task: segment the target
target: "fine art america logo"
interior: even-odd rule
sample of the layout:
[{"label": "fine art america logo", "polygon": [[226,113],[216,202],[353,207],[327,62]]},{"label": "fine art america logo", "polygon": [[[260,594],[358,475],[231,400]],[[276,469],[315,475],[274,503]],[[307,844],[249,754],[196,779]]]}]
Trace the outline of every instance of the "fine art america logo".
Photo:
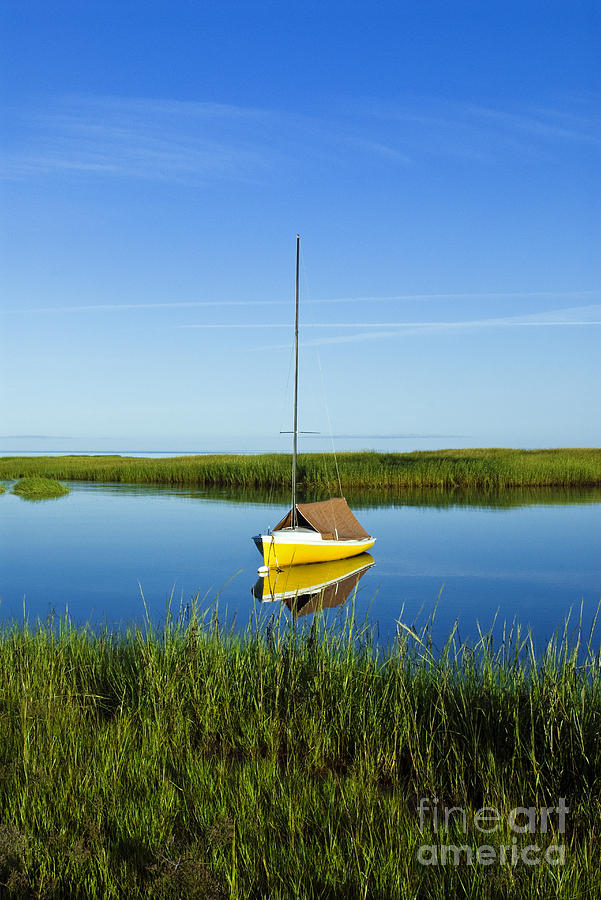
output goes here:
[{"label": "fine art america logo", "polygon": [[[441,842],[437,844],[422,844],[417,851],[417,859],[420,864],[429,866],[466,865],[534,866],[543,864],[555,866],[565,865],[565,843],[548,843],[544,836],[564,835],[566,830],[566,817],[570,809],[565,803],[565,798],[560,798],[556,807],[529,807],[517,806],[504,816],[495,807],[483,807],[474,813],[467,813],[463,807],[438,807],[438,800],[421,797],[419,804],[419,828],[423,835],[425,827],[431,829]],[[490,843],[484,843],[476,847],[465,844],[446,843],[450,830],[466,835],[469,823],[473,826],[473,833],[492,835],[501,830],[504,835],[504,842],[499,842],[498,835],[494,846]]]}]

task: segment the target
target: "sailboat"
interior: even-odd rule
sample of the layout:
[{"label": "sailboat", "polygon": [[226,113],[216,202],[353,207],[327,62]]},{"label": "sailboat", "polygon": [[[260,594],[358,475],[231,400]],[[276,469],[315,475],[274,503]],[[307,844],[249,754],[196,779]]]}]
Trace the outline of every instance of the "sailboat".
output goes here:
[{"label": "sailboat", "polygon": [[295,371],[294,382],[292,488],[292,502],[290,511],[266,534],[258,534],[253,539],[264,560],[264,567],[281,569],[287,566],[326,562],[350,558],[369,550],[377,540],[362,527],[350,509],[344,497],[338,497],[323,501],[308,503],[297,503],[298,369],[299,301],[299,264],[300,238],[297,233],[296,240],[295,334],[294,341]]}]

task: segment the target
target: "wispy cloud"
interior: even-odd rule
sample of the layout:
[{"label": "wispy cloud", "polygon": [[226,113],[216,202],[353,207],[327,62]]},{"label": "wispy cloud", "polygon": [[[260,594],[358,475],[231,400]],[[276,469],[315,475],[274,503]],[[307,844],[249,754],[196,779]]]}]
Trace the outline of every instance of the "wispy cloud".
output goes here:
[{"label": "wispy cloud", "polygon": [[86,174],[203,184],[223,180],[262,184],[300,164],[324,165],[330,173],[332,164],[358,166],[364,158],[376,156],[393,164],[406,164],[408,159],[399,149],[376,138],[364,139],[365,128],[335,116],[310,116],[277,109],[264,109],[224,104],[146,98],[90,97],[75,96],[58,100],[35,115],[17,117],[22,142],[11,152],[5,151],[2,168],[4,177],[14,178],[56,173]]},{"label": "wispy cloud", "polygon": [[4,171],[7,176],[25,176],[37,173],[65,172],[113,175],[154,180],[197,181],[223,179],[246,181],[260,180],[268,171],[277,152],[255,138],[269,114],[258,110],[221,104],[141,99],[75,97],[57,101],[51,109],[39,113],[24,123],[27,137],[17,152],[4,157]]},{"label": "wispy cloud", "polygon": [[208,301],[180,301],[149,303],[130,303],[92,304],[68,306],[25,307],[0,310],[0,314],[43,313],[104,312],[121,312],[189,308],[212,307],[249,306],[271,306],[290,305],[288,301],[266,300],[210,300]]},{"label": "wispy cloud", "polygon": [[363,149],[386,159],[398,163],[407,164],[411,163],[411,159],[407,154],[392,146],[375,140],[370,140],[362,138],[347,138],[348,142],[354,146]]},{"label": "wispy cloud", "polygon": [[73,440],[71,436],[60,435],[30,434],[16,434],[12,435],[0,435],[0,440],[21,440],[25,439],[30,440]]},{"label": "wispy cloud", "polygon": [[518,299],[555,299],[601,297],[601,290],[574,290],[570,291],[509,291],[499,292],[493,291],[465,292],[427,293],[410,293],[380,296],[374,295],[359,297],[345,297],[304,300],[303,303],[348,303],[359,302],[363,303],[401,301],[430,301],[479,300],[490,301],[503,300],[514,301]]},{"label": "wispy cloud", "polygon": [[[351,324],[343,323],[312,326],[318,328],[322,327],[341,329],[371,329],[351,334],[341,334],[333,336],[325,336],[302,341],[304,347],[332,344],[353,343],[410,336],[418,334],[439,333],[457,333],[470,330],[487,329],[584,327],[601,325],[601,305],[596,304],[583,307],[574,307],[529,315],[487,318],[455,321],[425,321]],[[289,344],[248,348],[252,350],[289,349]]]},{"label": "wispy cloud", "polygon": [[[394,334],[398,331],[407,329],[420,330],[458,330],[467,328],[516,327],[520,326],[539,327],[559,327],[597,325],[601,324],[601,320],[563,321],[517,321],[487,319],[483,320],[460,321],[454,322],[445,321],[419,322],[410,321],[402,322],[368,323],[305,323],[302,328],[333,329],[354,329],[358,328],[393,329],[385,335]],[[219,330],[238,330],[257,329],[261,330],[276,329],[291,329],[291,323],[201,323],[199,324],[179,325],[174,327],[184,329]],[[377,336],[382,336],[383,332],[378,332]],[[331,342],[330,338],[323,342]],[[370,337],[367,334],[360,337]]]},{"label": "wispy cloud", "polygon": [[[455,301],[473,300],[486,302],[525,300],[534,299],[559,300],[601,297],[601,290],[578,290],[576,291],[531,291],[485,292],[422,293],[387,295],[381,296],[375,295],[328,298],[303,298],[303,305],[348,304],[358,303],[374,305],[380,303],[404,302]],[[145,311],[195,308],[246,307],[277,306],[290,308],[290,299],[282,300],[256,299],[229,299],[224,300],[171,301],[147,303],[132,303],[128,302],[53,306],[19,307],[0,309],[0,314],[11,315],[38,313],[113,312]],[[177,327],[195,327],[181,324]]]},{"label": "wispy cloud", "polygon": [[408,166],[434,155],[458,156],[486,163],[508,153],[519,152],[523,159],[561,149],[566,141],[588,147],[601,147],[601,136],[592,101],[575,116],[572,106],[552,108],[480,105],[415,98],[400,106],[378,101],[333,104],[320,115],[306,115],[283,110],[165,99],[74,96],[54,100],[36,112],[12,111],[11,133],[17,135],[4,151],[1,170],[7,179],[48,174],[92,175],[200,184],[228,181],[262,184],[286,175],[322,166],[331,178],[331,167],[361,170],[375,165]]},{"label": "wispy cloud", "polygon": [[555,108],[521,104],[489,105],[433,100],[429,98],[415,98],[405,104],[390,104],[377,100],[363,106],[364,113],[380,124],[381,138],[414,158],[432,155],[458,157],[477,162],[489,163],[509,154],[519,153],[522,160],[559,155],[566,142],[584,147],[601,148],[601,133],[598,114],[598,107],[592,99],[582,103],[580,114],[574,115],[574,102],[559,104]]},{"label": "wispy cloud", "polygon": [[480,106],[467,106],[466,111],[468,116],[482,124],[488,122],[496,125],[508,132],[521,133],[533,138],[568,140],[574,142],[591,144],[601,146],[598,124],[593,118],[575,117],[570,113],[563,110],[553,109],[528,108],[521,112],[516,112]]}]

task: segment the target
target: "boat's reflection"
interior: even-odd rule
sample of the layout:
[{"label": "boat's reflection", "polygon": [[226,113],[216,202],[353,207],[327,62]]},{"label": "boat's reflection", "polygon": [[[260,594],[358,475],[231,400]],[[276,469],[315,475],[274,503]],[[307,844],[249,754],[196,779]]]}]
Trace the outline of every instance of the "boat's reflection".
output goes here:
[{"label": "boat's reflection", "polygon": [[367,552],[353,558],[337,561],[291,566],[280,569],[271,568],[266,575],[260,576],[252,590],[253,597],[262,602],[278,601],[284,603],[295,616],[301,616],[341,605],[354,590],[366,571],[374,565],[374,558]]}]

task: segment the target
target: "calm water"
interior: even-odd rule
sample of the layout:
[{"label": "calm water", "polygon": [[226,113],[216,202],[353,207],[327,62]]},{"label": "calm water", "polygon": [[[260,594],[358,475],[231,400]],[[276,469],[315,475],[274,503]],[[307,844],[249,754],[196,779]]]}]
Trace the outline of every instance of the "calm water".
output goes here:
[{"label": "calm water", "polygon": [[[285,502],[269,503],[186,490],[71,483],[71,494],[58,500],[31,503],[8,493],[0,496],[0,620],[22,619],[24,603],[29,620],[68,611],[75,622],[122,624],[143,620],[145,614],[140,587],[152,619],[162,620],[171,593],[176,610],[199,592],[206,605],[219,594],[220,610],[245,627],[253,610],[266,617],[280,607],[279,603],[259,603],[251,593],[261,559],[249,537],[274,524],[283,514]],[[468,505],[426,505],[415,498],[405,505],[352,504],[362,524],[379,539],[372,552],[376,564],[361,577],[355,603],[359,618],[368,614],[383,645],[394,638],[398,618],[409,624],[422,622],[438,603],[433,633],[440,641],[459,618],[461,638],[476,634],[476,620],[487,629],[498,612],[498,622],[517,620],[531,627],[538,643],[546,641],[572,608],[575,616],[583,603],[585,623],[590,621],[601,596],[601,491],[578,492],[577,502],[568,502],[561,492],[509,497],[508,508],[479,506],[472,496]]]}]

